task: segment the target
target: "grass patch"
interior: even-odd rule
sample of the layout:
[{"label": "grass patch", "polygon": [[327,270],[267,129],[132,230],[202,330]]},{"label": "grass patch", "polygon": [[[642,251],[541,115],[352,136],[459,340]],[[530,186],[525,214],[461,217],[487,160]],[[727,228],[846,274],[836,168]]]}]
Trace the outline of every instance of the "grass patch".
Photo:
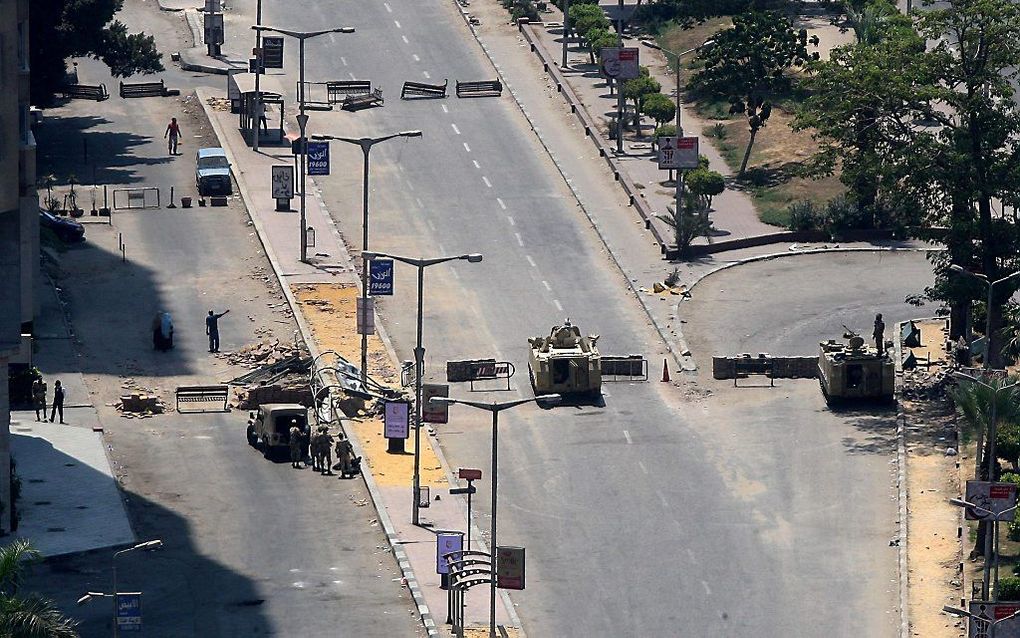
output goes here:
[{"label": "grass patch", "polygon": [[[708,39],[719,31],[732,26],[732,19],[728,17],[715,17],[698,24],[693,25],[689,28],[684,28],[674,23],[657,37],[657,41],[662,47],[675,51],[682,52],[701,45]],[[690,54],[684,61],[688,62],[694,54]]]}]

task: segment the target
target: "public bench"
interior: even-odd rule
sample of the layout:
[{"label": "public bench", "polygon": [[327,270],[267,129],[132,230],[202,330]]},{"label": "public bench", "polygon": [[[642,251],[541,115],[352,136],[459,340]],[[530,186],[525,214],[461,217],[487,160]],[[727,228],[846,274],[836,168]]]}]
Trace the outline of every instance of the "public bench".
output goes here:
[{"label": "public bench", "polygon": [[424,98],[445,98],[447,94],[448,78],[442,85],[425,83],[410,81],[406,81],[403,85],[401,93],[401,99],[408,99],[408,96]]},{"label": "public bench", "polygon": [[214,403],[219,405],[217,411],[228,412],[228,405],[229,389],[227,385],[206,385],[202,386],[179,386],[176,390],[177,412],[203,412],[214,411],[202,408],[191,410],[182,410],[182,404],[193,404]]},{"label": "public bench", "polygon": [[379,105],[382,105],[384,101],[381,89],[376,89],[369,94],[357,95],[349,95],[342,100],[342,109],[352,111]]},{"label": "public bench", "polygon": [[120,82],[120,88],[119,93],[122,98],[153,97],[163,97],[180,94],[179,90],[166,88],[163,80],[156,82],[130,83]]},{"label": "public bench", "polygon": [[775,370],[775,362],[773,358],[766,354],[760,354],[756,357],[753,357],[749,354],[744,354],[733,359],[733,371],[734,387],[737,387],[737,382],[738,378],[745,377],[752,375],[764,375],[768,377],[770,381],[770,386],[774,388]]},{"label": "public bench", "polygon": [[500,96],[502,91],[502,83],[498,80],[484,81],[456,82],[456,90],[458,98],[465,97],[491,97]]},{"label": "public bench", "polygon": [[344,101],[347,96],[367,95],[372,93],[371,81],[367,80],[340,80],[326,82],[327,98],[330,103],[338,103]]},{"label": "public bench", "polygon": [[64,98],[81,99],[90,99],[98,101],[103,101],[110,97],[105,84],[101,83],[97,85],[75,84],[65,85],[61,92]]}]

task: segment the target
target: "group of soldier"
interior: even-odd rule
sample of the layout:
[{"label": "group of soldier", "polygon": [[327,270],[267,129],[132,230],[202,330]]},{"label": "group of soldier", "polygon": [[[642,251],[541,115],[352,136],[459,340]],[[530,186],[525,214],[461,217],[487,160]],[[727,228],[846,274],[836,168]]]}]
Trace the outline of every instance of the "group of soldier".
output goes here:
[{"label": "group of soldier", "polygon": [[[326,425],[320,425],[317,429],[308,439],[307,448],[311,458],[313,469],[323,474],[331,475],[333,467],[332,455],[335,451],[337,459],[337,466],[343,479],[357,474],[360,459],[355,456],[352,444],[341,430],[334,438]],[[305,445],[305,435],[294,421],[289,429],[289,445],[292,467],[301,468],[304,461]]]}]

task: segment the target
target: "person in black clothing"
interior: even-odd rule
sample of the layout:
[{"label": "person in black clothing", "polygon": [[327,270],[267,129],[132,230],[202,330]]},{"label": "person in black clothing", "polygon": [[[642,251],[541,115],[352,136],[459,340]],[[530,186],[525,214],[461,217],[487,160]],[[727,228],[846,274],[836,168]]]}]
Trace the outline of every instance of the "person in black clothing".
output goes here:
[{"label": "person in black clothing", "polygon": [[229,308],[222,313],[216,314],[213,310],[209,310],[206,320],[206,330],[209,340],[209,352],[211,353],[219,351],[218,319],[230,312]]},{"label": "person in black clothing", "polygon": [[59,412],[59,423],[64,424],[64,418],[63,409],[65,393],[60,381],[56,380],[54,388],[54,396],[51,415],[49,419],[52,423]]}]

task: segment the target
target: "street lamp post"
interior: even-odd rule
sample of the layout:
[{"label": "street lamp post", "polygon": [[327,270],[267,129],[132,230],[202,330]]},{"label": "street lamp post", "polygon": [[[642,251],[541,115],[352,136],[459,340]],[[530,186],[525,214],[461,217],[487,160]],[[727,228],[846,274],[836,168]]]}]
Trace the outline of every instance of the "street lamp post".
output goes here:
[{"label": "street lamp post", "polygon": [[[261,117],[263,105],[260,90],[260,73],[264,56],[261,49],[262,45],[261,40],[262,34],[261,30],[256,30],[255,59],[255,111],[256,119]],[[257,120],[255,134],[253,138],[253,150],[257,152],[259,149],[259,142],[261,121]],[[256,15],[256,24],[260,24],[262,16],[262,0],[257,0]]]},{"label": "street lamp post", "polygon": [[990,281],[986,275],[974,273],[956,264],[952,264],[949,268],[950,271],[967,276],[984,284],[987,288],[986,315],[985,340],[985,348],[983,368],[987,370],[991,368],[991,352],[992,332],[991,324],[993,296],[995,287],[1000,284],[1004,283],[1020,275],[1020,271],[994,281]]},{"label": "street lamp post", "polygon": [[[304,32],[282,29],[265,25],[258,24],[251,27],[258,32],[266,31],[278,33],[282,35],[297,38],[299,42],[299,85],[298,89],[299,113],[297,118],[300,133],[299,148],[301,160],[299,180],[301,188],[300,195],[300,262],[307,262],[306,217],[306,178],[307,154],[306,129],[308,117],[305,111],[305,40],[326,34],[335,33],[353,33],[355,28],[347,26],[323,30]],[[256,98],[260,101],[260,95]]]},{"label": "street lamp post", "polygon": [[110,597],[113,601],[113,635],[115,638],[119,635],[119,630],[117,621],[118,617],[118,588],[116,558],[123,554],[138,550],[143,550],[152,551],[163,547],[163,542],[157,539],[143,542],[116,552],[112,556],[113,591],[109,594],[98,592],[88,592],[77,601],[77,605],[83,605],[89,602],[94,598],[101,598]]},{"label": "street lamp post", "polygon": [[568,48],[569,26],[569,18],[570,0],[564,0],[563,17],[563,31],[562,54],[561,70],[568,70]]},{"label": "street lamp post", "polygon": [[476,253],[430,258],[414,258],[373,251],[364,251],[363,259],[366,263],[378,257],[388,258],[417,267],[417,311],[415,361],[415,428],[413,466],[413,486],[412,523],[416,526],[420,524],[419,500],[420,488],[420,434],[422,419],[422,376],[424,357],[424,350],[422,342],[423,328],[423,301],[424,271],[427,267],[455,260],[464,260],[470,263],[477,263],[483,260],[482,254]]},{"label": "street lamp post", "polygon": [[549,404],[559,402],[562,396],[556,394],[550,394],[536,397],[499,402],[487,402],[441,397],[431,397],[430,403],[459,404],[491,412],[492,416],[491,469],[491,511],[489,544],[491,569],[490,594],[490,619],[489,638],[496,638],[495,619],[496,597],[496,578],[497,516],[498,443],[498,416],[501,411],[535,401]]},{"label": "street lamp post", "polygon": [[968,611],[950,606],[944,606],[942,611],[956,616],[969,618],[971,622],[979,622],[987,625],[989,638],[995,638],[997,626],[1002,623],[1006,622],[1015,618],[1020,614],[1019,610],[1001,619],[997,620],[976,616]]},{"label": "street lamp post", "polygon": [[1009,520],[1013,518],[1013,513],[1017,510],[1020,505],[1016,505],[998,512],[993,511],[981,506],[967,501],[963,499],[952,498],[948,501],[954,505],[974,510],[979,513],[983,513],[983,516],[991,515],[994,526],[994,530],[995,544],[994,548],[995,564],[994,571],[995,595],[994,599],[998,601],[999,563],[999,528],[998,524],[1001,519]]},{"label": "street lamp post", "polygon": [[[367,310],[367,300],[369,291],[368,282],[368,260],[364,256],[365,252],[369,250],[369,161],[371,148],[376,144],[398,137],[410,138],[422,136],[422,132],[418,130],[408,130],[392,134],[373,138],[369,137],[354,138],[328,135],[314,135],[312,139],[321,140],[335,140],[359,146],[363,153],[363,236],[362,253],[363,257],[362,272],[362,289],[363,307]],[[363,329],[361,337],[361,379],[363,384],[367,383],[367,352],[368,334]]]}]

